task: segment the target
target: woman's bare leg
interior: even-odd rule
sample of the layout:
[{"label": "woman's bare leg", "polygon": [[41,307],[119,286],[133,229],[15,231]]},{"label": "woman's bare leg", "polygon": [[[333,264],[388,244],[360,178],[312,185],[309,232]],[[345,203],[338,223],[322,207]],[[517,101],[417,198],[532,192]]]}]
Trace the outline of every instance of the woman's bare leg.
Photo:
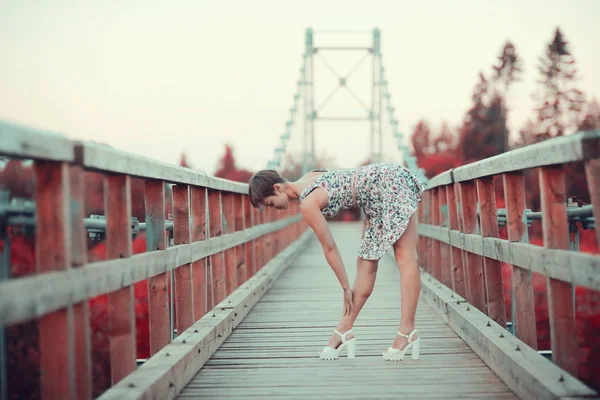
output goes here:
[{"label": "woman's bare leg", "polygon": [[[378,260],[368,260],[358,257],[357,262],[357,272],[353,287],[353,304],[351,314],[342,318],[336,328],[342,334],[352,328],[357,317],[372,292],[375,282],[378,264]],[[329,342],[329,347],[336,348],[341,344],[341,340],[340,336],[334,333]],[[352,333],[345,337],[350,340],[355,335]]]},{"label": "woman's bare leg", "polygon": [[[397,242],[393,245],[395,257],[400,271],[401,301],[401,316],[399,328],[399,332],[408,335],[415,329],[415,316],[421,288],[421,278],[418,263],[418,255],[417,251],[418,237],[418,224],[417,215],[416,213],[411,216],[409,224],[405,232]],[[408,344],[407,339],[397,334],[392,347],[399,350],[403,349]],[[415,334],[412,338],[413,340],[417,338],[419,334]]]}]

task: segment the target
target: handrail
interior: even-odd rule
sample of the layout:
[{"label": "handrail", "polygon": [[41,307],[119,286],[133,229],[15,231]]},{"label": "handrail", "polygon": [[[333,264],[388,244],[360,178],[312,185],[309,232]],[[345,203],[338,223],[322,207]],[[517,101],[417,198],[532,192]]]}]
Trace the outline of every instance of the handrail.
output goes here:
[{"label": "handrail", "polygon": [[[502,262],[512,266],[513,311],[512,315],[515,334],[524,346],[538,350],[532,272],[547,276],[549,317],[551,334],[551,352],[553,360],[563,370],[563,378],[577,381],[579,366],[573,292],[575,284],[593,291],[600,291],[600,255],[576,252],[570,246],[569,234],[573,230],[572,223],[582,223],[584,229],[595,229],[595,220],[600,210],[600,130],[594,130],[548,140],[446,171],[430,179],[419,210],[419,249],[421,263],[426,273],[454,291],[457,304],[461,304],[461,300],[485,315],[500,327],[507,329]],[[583,161],[592,205],[579,208],[567,206],[564,164]],[[507,356],[506,364],[500,365],[497,357],[486,353],[500,339],[494,339],[489,342],[476,343],[475,349],[500,377],[504,376],[510,387],[525,390],[525,382],[535,382],[534,374],[520,377],[520,382],[504,369],[515,367],[514,359]],[[539,168],[541,211],[527,210],[525,199],[526,190],[524,170]],[[533,220],[541,220],[544,246],[529,245],[528,223]],[[494,176],[503,177],[505,209],[497,209]],[[588,395],[593,392],[578,382],[570,395]],[[549,374],[541,386],[556,394]],[[500,226],[506,227],[508,239],[500,239]],[[462,325],[456,329],[466,332],[470,329]],[[596,240],[600,243],[600,232],[596,229]]]},{"label": "handrail", "polygon": [[[256,274],[303,233],[307,226],[302,221],[296,203],[286,212],[252,208],[248,196],[248,184],[209,176],[205,173],[158,161],[91,142],[73,141],[63,136],[0,121],[0,155],[31,160],[37,186],[35,202],[24,208],[22,215],[14,215],[12,222],[35,226],[37,269],[32,275],[5,280],[0,283],[0,321],[2,332],[18,322],[37,321],[40,337],[27,345],[40,354],[39,368],[43,372],[32,385],[42,389],[48,398],[91,398],[99,395],[136,369],[134,285],[147,282],[151,356],[173,341],[172,331],[183,332]],[[100,295],[107,295],[110,344],[108,366],[108,386],[92,381],[91,342],[89,300]],[[85,197],[84,177],[87,170],[103,174],[105,185],[105,216],[100,219],[87,218],[83,213]],[[139,224],[131,215],[131,178],[145,180],[145,223]],[[87,261],[87,229],[106,231],[106,261]],[[140,226],[145,232],[147,253],[132,255],[133,234]],[[173,217],[171,221],[165,217],[166,184],[172,184]],[[172,247],[166,237],[170,230],[173,241]],[[4,348],[0,334],[0,352]],[[21,360],[10,360],[12,366]]]}]

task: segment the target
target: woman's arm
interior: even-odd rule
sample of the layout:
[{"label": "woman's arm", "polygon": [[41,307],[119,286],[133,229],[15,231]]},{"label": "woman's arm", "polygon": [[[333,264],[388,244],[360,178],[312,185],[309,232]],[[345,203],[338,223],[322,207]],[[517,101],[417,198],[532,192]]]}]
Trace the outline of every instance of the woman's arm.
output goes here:
[{"label": "woman's arm", "polygon": [[345,290],[350,288],[345,268],[339,251],[329,228],[328,224],[319,207],[315,201],[311,201],[307,199],[300,205],[300,209],[306,222],[314,231],[322,246],[326,260],[333,270],[342,288]]}]

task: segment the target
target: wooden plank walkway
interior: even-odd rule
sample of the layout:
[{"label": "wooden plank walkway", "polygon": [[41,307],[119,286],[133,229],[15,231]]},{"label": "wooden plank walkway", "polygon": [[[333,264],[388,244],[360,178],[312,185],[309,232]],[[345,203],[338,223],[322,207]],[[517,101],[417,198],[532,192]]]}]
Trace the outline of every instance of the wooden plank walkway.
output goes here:
[{"label": "wooden plank walkway", "polygon": [[[178,398],[229,399],[267,398],[290,399],[306,398],[323,399],[386,399],[399,398],[438,399],[469,398],[517,399],[517,397],[428,305],[421,299],[417,312],[417,325],[421,338],[421,359],[416,361],[387,362],[382,359],[381,352],[392,344],[399,320],[400,310],[399,272],[392,257],[385,256],[380,262],[374,291],[358,318],[354,328],[357,339],[357,358],[349,361],[345,356],[335,361],[319,360],[318,351],[327,343],[342,310],[342,294],[335,276],[325,260],[316,237],[310,241],[305,251],[286,271],[180,394]],[[360,232],[360,225],[355,223],[333,223],[331,229],[341,251],[351,283],[354,279]]]}]

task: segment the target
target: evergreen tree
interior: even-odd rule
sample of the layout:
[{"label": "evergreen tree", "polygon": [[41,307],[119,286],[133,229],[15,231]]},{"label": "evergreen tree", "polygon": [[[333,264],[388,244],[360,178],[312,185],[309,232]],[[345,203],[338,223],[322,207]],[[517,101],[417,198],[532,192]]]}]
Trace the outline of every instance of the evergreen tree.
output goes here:
[{"label": "evergreen tree", "polygon": [[586,113],[580,121],[578,125],[578,130],[582,131],[600,129],[600,104],[594,99],[588,103]]},{"label": "evergreen tree", "polygon": [[539,140],[543,140],[562,135],[567,131],[575,128],[584,102],[584,94],[574,86],[577,79],[577,71],[575,67],[575,61],[568,47],[568,43],[560,29],[556,28],[553,38],[547,45],[544,56],[540,57],[538,68],[542,78],[537,82],[542,86],[536,96],[540,104],[536,109],[539,126],[538,135],[540,135]]},{"label": "evergreen tree", "polygon": [[502,137],[501,153],[509,150],[509,138],[510,134],[506,122],[508,110],[505,103],[511,85],[515,82],[520,80],[520,76],[522,72],[522,60],[518,55],[515,46],[511,41],[507,41],[504,45],[501,53],[498,59],[498,64],[492,67],[494,72],[492,78],[494,82],[503,86],[502,95],[500,98],[500,109],[495,112],[504,113],[504,128],[501,133]]},{"label": "evergreen tree", "polygon": [[418,158],[430,152],[431,138],[431,132],[429,126],[425,120],[421,119],[415,127],[411,136],[411,141],[414,152],[414,155]]}]

